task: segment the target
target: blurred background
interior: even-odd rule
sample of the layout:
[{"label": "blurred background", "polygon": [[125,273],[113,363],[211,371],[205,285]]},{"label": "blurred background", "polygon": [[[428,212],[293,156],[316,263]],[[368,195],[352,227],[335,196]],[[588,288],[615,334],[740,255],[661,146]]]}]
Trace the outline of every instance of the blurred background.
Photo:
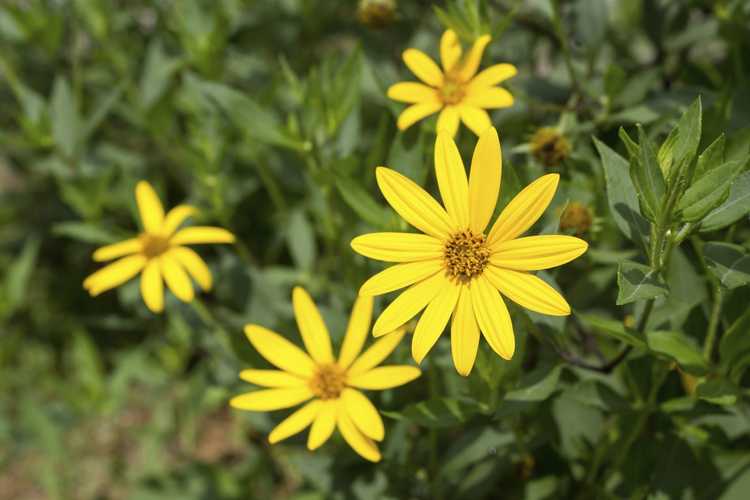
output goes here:
[{"label": "blurred background", "polygon": [[[389,84],[413,78],[399,58],[406,47],[418,47],[436,59],[442,30],[452,26],[466,45],[483,32],[493,34],[481,67],[510,61],[520,74],[505,84],[517,99],[514,107],[490,113],[504,149],[502,207],[525,184],[546,172],[561,172],[561,188],[537,230],[576,234],[590,242],[588,255],[544,278],[560,287],[576,312],[597,313],[616,325],[632,323],[636,309],[615,306],[617,263],[636,254],[610,217],[603,172],[591,136],[623,153],[616,130],[642,122],[653,137],[665,135],[688,103],[702,95],[704,146],[725,130],[734,156],[747,157],[750,119],[750,6],[744,0],[563,0],[434,2],[393,0],[3,0],[0,4],[0,499],[141,499],[624,498],[745,499],[750,491],[750,410],[746,396],[728,407],[703,402],[680,406],[696,380],[675,368],[656,398],[646,398],[653,358],[639,353],[609,375],[563,363],[565,357],[598,361],[618,354],[618,338],[593,336],[578,313],[568,320],[512,311],[520,346],[512,362],[502,362],[482,343],[476,367],[467,380],[454,374],[447,339],[437,346],[421,380],[372,397],[387,418],[383,462],[373,466],[356,456],[338,436],[315,453],[306,451],[304,434],[272,447],[266,434],[286,413],[251,414],[228,408],[228,398],[251,388],[236,378],[241,368],[266,366],[241,333],[249,321],[275,330],[300,343],[290,306],[292,285],[303,284],[320,305],[335,341],[340,342],[358,285],[382,266],[351,252],[351,237],[375,230],[408,230],[385,203],[375,185],[374,166],[388,164],[433,191],[434,117],[400,134],[394,124],[402,106],[384,97]],[[90,259],[93,249],[139,232],[133,190],[138,179],[152,181],[167,208],[185,202],[201,208],[195,223],[225,226],[238,236],[238,245],[198,248],[212,270],[216,289],[185,305],[168,294],[165,314],[153,315],[142,304],[137,280],[94,299],[85,294],[81,281],[99,266]],[[676,281],[669,300],[657,304],[653,320],[699,338],[706,326],[704,275],[690,252],[676,254],[670,272]],[[724,312],[729,323],[746,311],[746,285],[727,300]],[[464,127],[456,139],[467,160],[477,139]],[[740,244],[749,240],[746,216],[727,238]],[[647,414],[644,433],[623,442],[628,429]],[[392,359],[411,364],[407,338]]]}]

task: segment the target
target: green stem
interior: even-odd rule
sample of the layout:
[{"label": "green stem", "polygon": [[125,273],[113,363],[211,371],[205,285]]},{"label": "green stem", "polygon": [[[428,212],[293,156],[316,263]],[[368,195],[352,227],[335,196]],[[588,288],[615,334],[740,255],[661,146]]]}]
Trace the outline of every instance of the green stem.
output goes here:
[{"label": "green stem", "polygon": [[709,320],[708,331],[703,348],[703,355],[707,362],[711,363],[714,345],[716,341],[723,303],[723,293],[721,285],[715,282],[714,282],[712,287],[714,295],[714,302]]},{"label": "green stem", "polygon": [[[430,451],[429,474],[431,481],[432,498],[439,500],[443,498],[440,486],[439,473],[439,435],[437,429],[431,429],[429,438],[430,442]],[[441,392],[439,387],[440,383],[439,371],[434,358],[430,358],[428,370],[430,398],[433,399],[440,397]]]}]

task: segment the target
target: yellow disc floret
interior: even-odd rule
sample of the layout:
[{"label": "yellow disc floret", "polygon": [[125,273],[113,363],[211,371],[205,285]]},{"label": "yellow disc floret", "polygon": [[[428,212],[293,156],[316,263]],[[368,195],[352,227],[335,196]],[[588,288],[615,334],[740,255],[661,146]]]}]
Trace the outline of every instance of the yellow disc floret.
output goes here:
[{"label": "yellow disc floret", "polygon": [[469,230],[463,230],[453,235],[445,244],[444,256],[447,272],[449,276],[463,282],[467,282],[476,276],[482,273],[489,260],[490,253],[486,245],[486,241],[484,235],[474,233]]},{"label": "yellow disc floret", "polygon": [[337,364],[319,365],[316,372],[310,380],[310,388],[315,395],[322,400],[337,399],[345,387],[346,383],[346,374]]}]

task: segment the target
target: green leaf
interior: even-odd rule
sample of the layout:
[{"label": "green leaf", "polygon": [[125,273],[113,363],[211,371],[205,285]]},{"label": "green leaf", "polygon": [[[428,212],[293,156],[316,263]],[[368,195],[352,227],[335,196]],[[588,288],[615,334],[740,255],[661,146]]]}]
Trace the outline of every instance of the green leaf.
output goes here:
[{"label": "green leaf", "polygon": [[616,305],[622,305],[639,300],[651,299],[664,295],[669,292],[666,285],[659,275],[647,266],[630,261],[624,261],[619,265],[617,279],[619,289]]},{"label": "green leaf", "polygon": [[566,390],[566,394],[570,397],[581,403],[609,412],[620,412],[629,410],[631,406],[628,401],[609,386],[599,380],[588,379],[580,381]]},{"label": "green leaf", "polygon": [[73,157],[77,147],[80,129],[80,120],[78,112],[78,105],[67,80],[61,76],[55,79],[51,100],[51,107],[52,133],[56,145],[65,157],[69,158]]},{"label": "green leaf", "polygon": [[369,193],[353,180],[340,174],[336,179],[335,184],[342,198],[351,209],[361,218],[370,224],[377,228],[383,228],[389,225],[392,217],[389,211],[375,201]]},{"label": "green leaf", "polygon": [[438,428],[449,427],[459,425],[465,422],[483,409],[478,403],[472,400],[461,400],[447,397],[443,398],[432,399],[407,406],[402,412],[381,412],[385,415],[396,420],[404,420],[424,427],[433,428]]},{"label": "green leaf", "polygon": [[453,474],[479,461],[487,458],[497,453],[498,449],[506,447],[512,444],[516,440],[511,432],[501,432],[491,427],[484,427],[486,428],[475,430],[471,430],[463,437],[452,445],[450,447],[445,454],[448,459],[441,464],[441,470],[443,474]]},{"label": "green leaf", "polygon": [[40,244],[39,238],[31,236],[27,239],[20,253],[12,262],[8,268],[4,283],[5,287],[5,294],[7,302],[7,312],[12,313],[22,304],[27,294],[29,288],[29,284],[38,256]]},{"label": "green leaf", "polygon": [[154,39],[149,45],[146,53],[144,69],[139,83],[140,99],[140,103],[144,110],[149,110],[164,94],[174,79],[174,75],[181,66],[182,62],[180,59],[167,56],[159,39]]},{"label": "green leaf", "polygon": [[706,380],[697,385],[696,390],[696,396],[711,403],[724,406],[729,406],[735,404],[740,394],[740,389],[735,385],[729,381],[724,379],[713,379]]},{"label": "green leaf", "polygon": [[672,179],[683,170],[689,167],[695,157],[701,139],[702,123],[702,106],[701,99],[699,96],[688,108],[681,117],[675,129],[677,131],[676,138],[671,154],[671,161],[667,165],[668,169],[665,173],[666,177]]},{"label": "green leaf", "polygon": [[605,144],[594,137],[593,140],[602,162],[607,189],[607,194],[609,207],[616,224],[625,236],[640,246],[645,248],[645,237],[649,232],[649,224],[641,214],[639,209],[638,198],[632,181],[629,175],[629,166],[627,161]]},{"label": "green leaf", "polygon": [[537,369],[523,377],[519,383],[519,387],[514,390],[507,393],[504,399],[512,401],[520,401],[529,402],[542,401],[550,397],[556,391],[562,367],[562,365],[558,365],[550,369],[546,366]]},{"label": "green leaf", "polygon": [[706,373],[708,369],[707,363],[692,338],[688,337],[681,332],[671,331],[651,331],[646,334],[647,342],[649,349],[654,352],[665,356],[675,361],[686,371],[694,375],[702,375]]},{"label": "green leaf", "polygon": [[315,235],[312,226],[305,214],[302,210],[296,210],[291,213],[286,230],[286,235],[287,243],[292,259],[297,267],[307,271],[311,270],[315,262],[317,253]]},{"label": "green leaf", "polygon": [[61,222],[52,227],[52,233],[59,236],[65,236],[82,242],[98,244],[108,244],[116,242],[118,240],[117,236],[100,227],[89,223],[75,222]]},{"label": "green leaf", "polygon": [[709,242],[704,245],[703,250],[707,265],[710,270],[720,281],[722,285],[730,289],[736,288],[750,283],[750,256],[748,256],[744,248],[738,245],[720,242]]},{"label": "green leaf", "polygon": [[618,321],[591,314],[583,314],[577,313],[576,316],[585,324],[589,327],[592,333],[612,338],[637,348],[646,348],[645,338],[633,329],[626,328],[622,321]]},{"label": "green leaf", "polygon": [[677,207],[680,212],[683,221],[694,222],[699,220],[727,199],[731,185],[744,167],[745,162],[733,160],[712,168],[696,181],[686,190]]},{"label": "green leaf", "polygon": [[722,134],[699,155],[695,170],[692,178],[697,179],[703,176],[707,172],[714,167],[725,163],[724,155],[726,139],[725,135]]},{"label": "green leaf", "polygon": [[750,213],[750,172],[744,172],[735,178],[730,187],[728,198],[722,204],[715,208],[706,215],[701,222],[700,227],[700,231],[705,232],[718,230],[726,227],[734,223]]},{"label": "green leaf", "polygon": [[750,307],[738,318],[734,322],[724,334],[721,339],[719,346],[719,357],[721,366],[726,374],[733,374],[750,364]]},{"label": "green leaf", "polygon": [[630,174],[639,197],[641,207],[646,218],[653,221],[659,216],[665,191],[665,183],[663,175],[658,163],[653,144],[646,135],[642,126],[638,125],[639,139],[639,156],[631,156],[630,163]]}]

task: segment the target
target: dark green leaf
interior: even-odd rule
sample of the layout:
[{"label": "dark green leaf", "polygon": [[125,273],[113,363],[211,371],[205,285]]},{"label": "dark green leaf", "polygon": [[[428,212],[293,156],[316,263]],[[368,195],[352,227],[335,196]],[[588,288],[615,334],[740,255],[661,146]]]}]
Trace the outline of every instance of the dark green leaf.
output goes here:
[{"label": "dark green leaf", "polygon": [[40,240],[35,237],[29,237],[19,255],[15,258],[8,268],[5,277],[5,288],[8,312],[12,312],[21,305],[28,292],[30,280],[37,258],[39,252]]},{"label": "dark green leaf", "polygon": [[542,367],[524,376],[519,383],[519,387],[507,393],[504,399],[512,401],[542,401],[550,397],[556,390],[562,367],[560,364],[550,369],[547,367]]},{"label": "dark green leaf", "polygon": [[742,370],[741,361],[750,362],[750,334],[750,308],[748,308],[729,328],[722,336],[719,346],[719,355],[720,363],[725,373],[729,374],[733,373],[737,369]]},{"label": "dark green leaf", "polygon": [[625,343],[637,348],[646,348],[645,338],[633,329],[626,328],[622,321],[618,321],[605,318],[592,314],[576,314],[590,329],[591,333],[609,337]]},{"label": "dark green leaf", "polygon": [[694,179],[699,179],[707,172],[713,168],[724,163],[725,163],[724,156],[726,138],[724,134],[722,134],[699,155],[695,170],[693,176]]},{"label": "dark green leaf", "polygon": [[750,258],[744,248],[738,245],[720,242],[709,242],[704,245],[703,250],[706,262],[710,270],[720,281],[723,286],[732,289],[750,283]]},{"label": "dark green leaf", "polygon": [[698,376],[705,374],[708,368],[707,364],[700,351],[693,340],[680,332],[670,331],[653,331],[646,334],[649,349],[656,353],[663,355],[677,362],[685,371]]},{"label": "dark green leaf", "polygon": [[649,232],[649,224],[640,213],[637,195],[629,174],[629,167],[628,162],[605,144],[594,138],[593,139],[601,159],[605,176],[609,208],[619,229],[632,241],[642,247],[645,246],[645,237]]},{"label": "dark green leaf", "polygon": [[617,300],[617,305],[622,305],[639,300],[643,300],[655,298],[663,295],[668,292],[668,288],[661,278],[658,273],[653,272],[648,266],[629,261],[625,261],[619,265],[617,279],[619,288]]},{"label": "dark green leaf", "polygon": [[303,270],[310,271],[315,261],[317,253],[315,235],[311,224],[303,211],[299,210],[294,210],[290,216],[286,230],[286,236],[288,248],[296,266]]},{"label": "dark green leaf", "polygon": [[430,428],[438,428],[455,426],[467,421],[470,418],[482,410],[479,404],[472,400],[462,400],[451,398],[440,398],[421,402],[408,406],[401,412],[381,412],[385,415],[398,420],[405,420],[418,425]]},{"label": "dark green leaf", "polygon": [[697,385],[696,390],[697,397],[712,403],[719,405],[727,406],[735,404],[740,394],[739,388],[729,381],[724,379],[712,379],[704,381]]},{"label": "dark green leaf", "polygon": [[713,167],[700,178],[696,180],[685,192],[680,201],[677,208],[681,211],[682,221],[694,222],[699,220],[721,204],[727,197],[732,184],[744,166],[744,161],[730,161],[718,166]]},{"label": "dark green leaf", "polygon": [[387,209],[377,203],[368,192],[363,189],[358,183],[344,176],[338,176],[336,179],[336,186],[342,198],[357,214],[360,217],[376,228],[382,228],[387,227],[392,219],[391,215]]},{"label": "dark green leaf", "polygon": [[665,183],[663,175],[658,163],[656,153],[651,140],[647,137],[643,129],[639,124],[638,128],[639,136],[639,156],[631,156],[630,163],[630,174],[644,214],[648,219],[654,221],[660,214],[662,201],[665,190]]},{"label": "dark green leaf", "polygon": [[719,206],[715,208],[706,215],[701,222],[700,227],[700,231],[713,231],[727,227],[750,213],[750,172],[744,172],[735,178],[730,187],[729,195],[725,201]]},{"label": "dark green leaf", "polygon": [[671,166],[668,173],[664,173],[667,178],[674,178],[681,171],[689,167],[693,160],[700,142],[702,129],[702,104],[699,96],[688,108],[681,117],[676,127],[677,131],[677,136],[671,156],[672,157]]}]

